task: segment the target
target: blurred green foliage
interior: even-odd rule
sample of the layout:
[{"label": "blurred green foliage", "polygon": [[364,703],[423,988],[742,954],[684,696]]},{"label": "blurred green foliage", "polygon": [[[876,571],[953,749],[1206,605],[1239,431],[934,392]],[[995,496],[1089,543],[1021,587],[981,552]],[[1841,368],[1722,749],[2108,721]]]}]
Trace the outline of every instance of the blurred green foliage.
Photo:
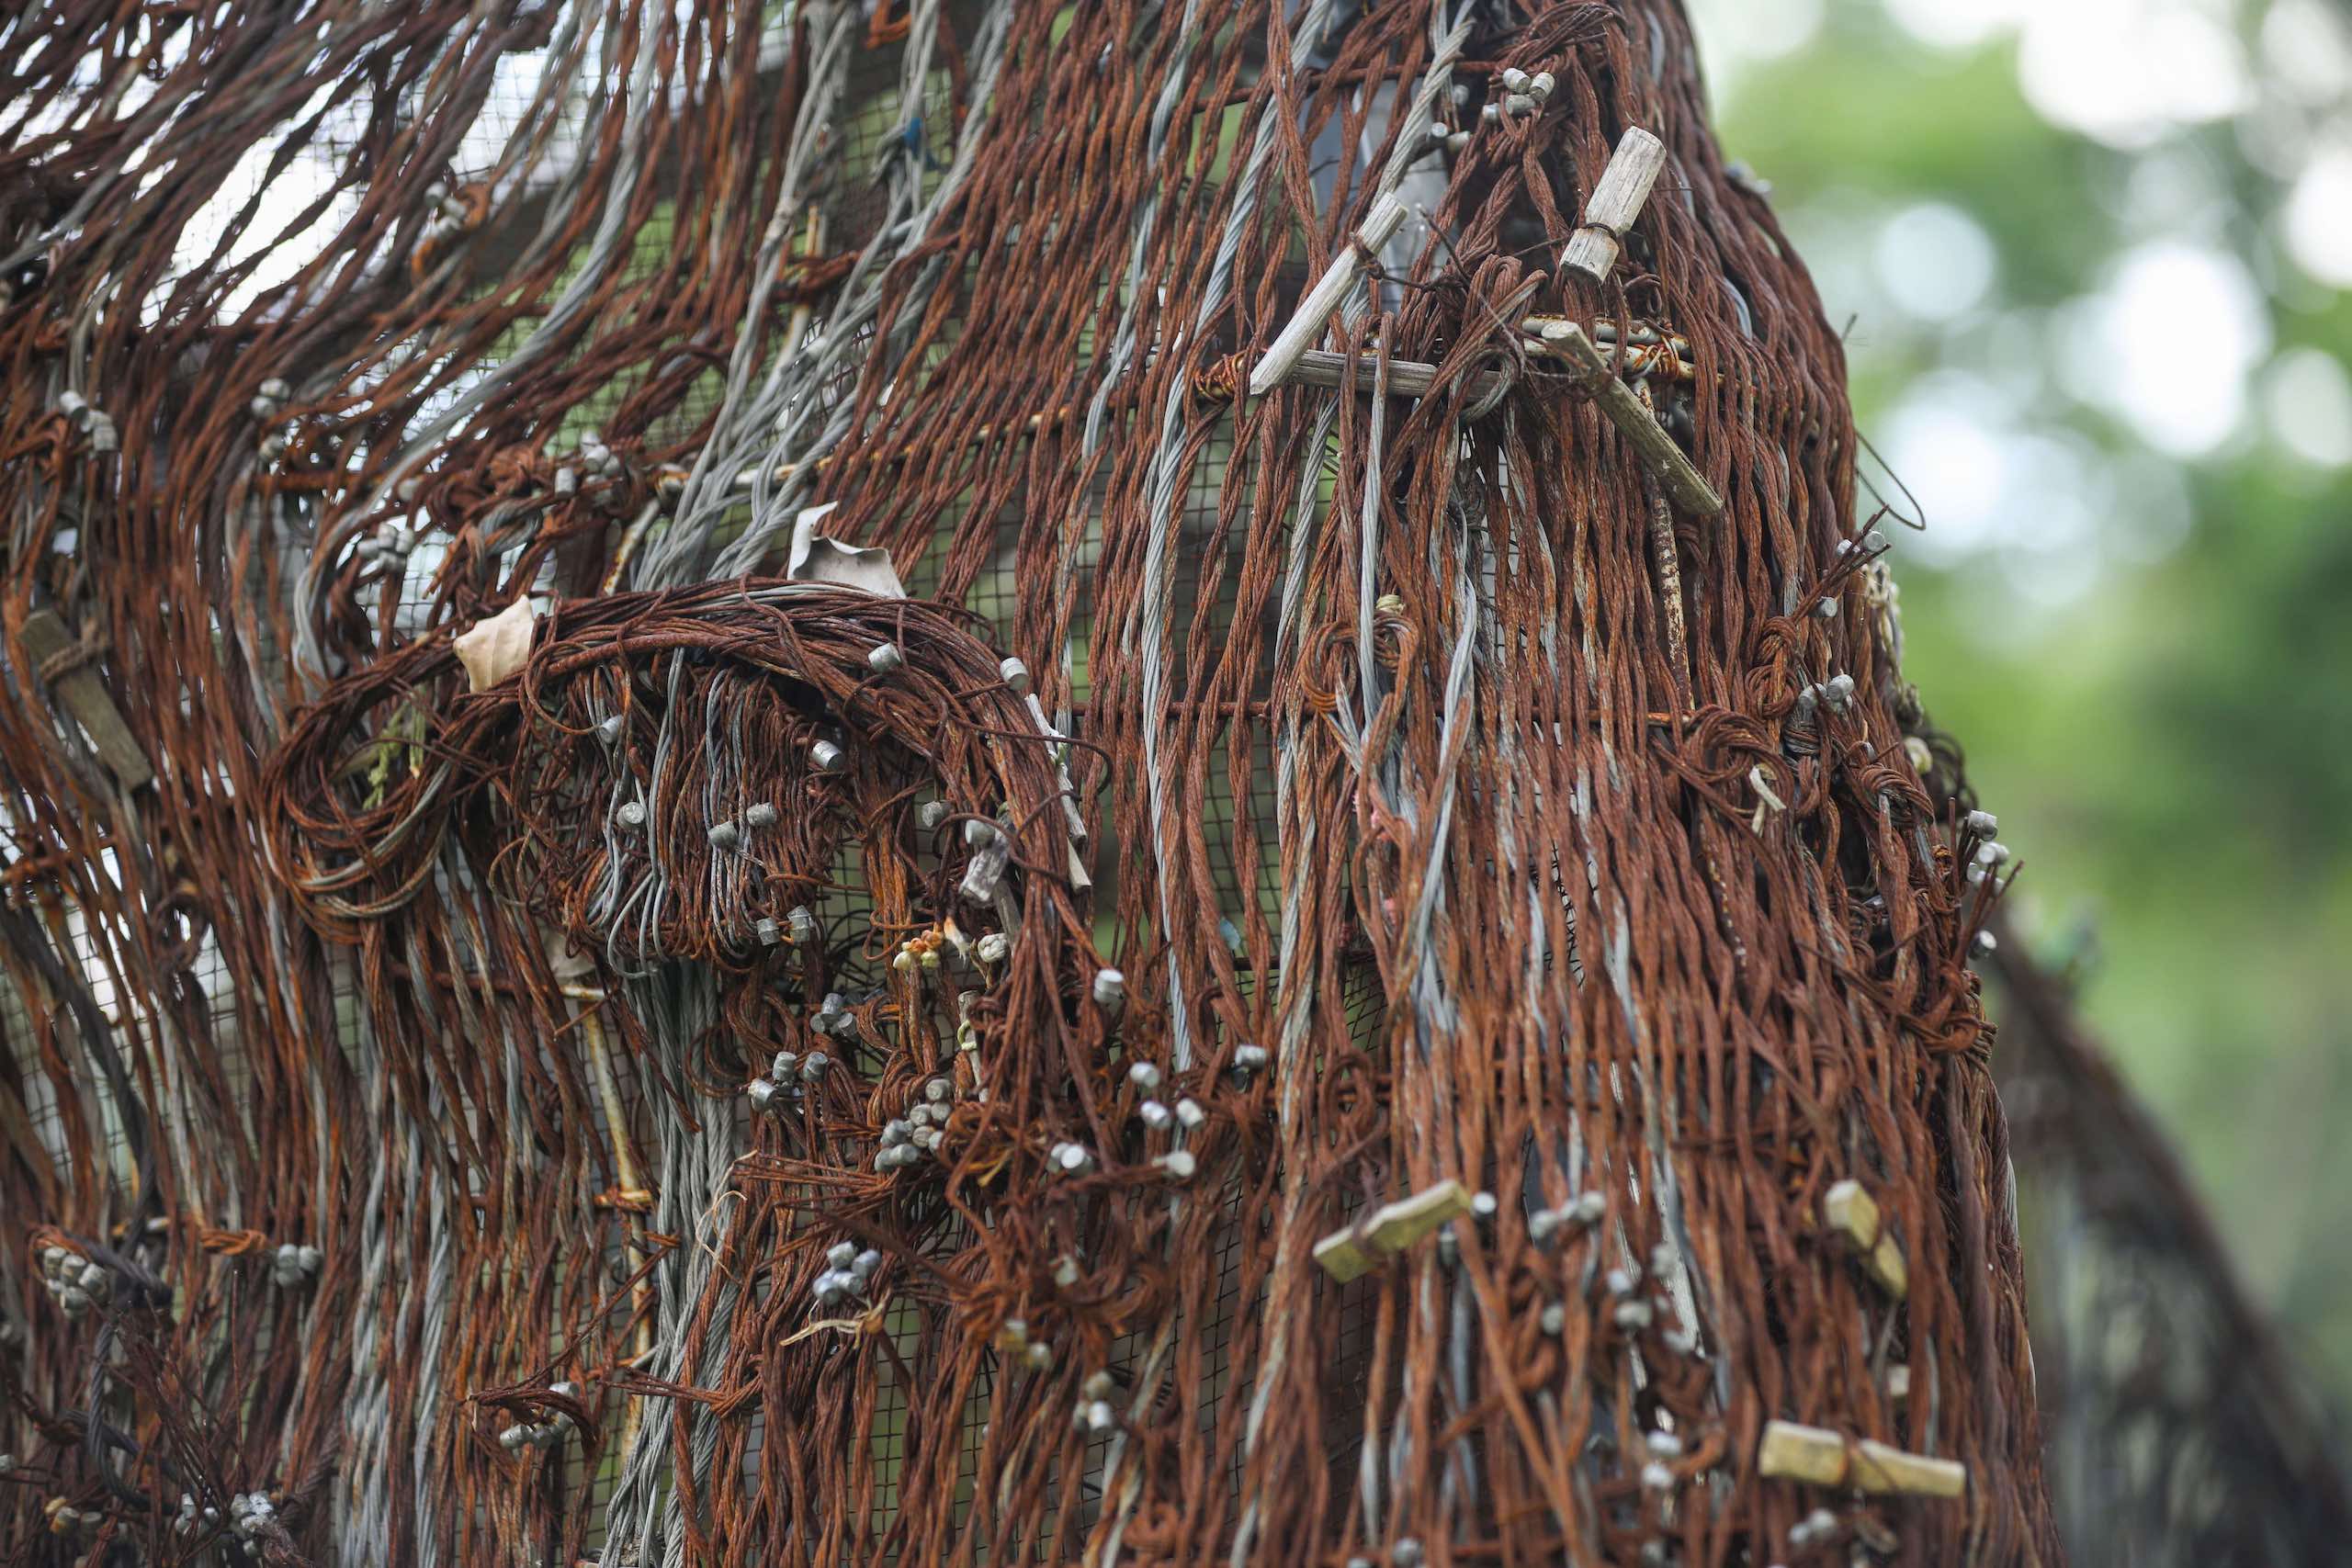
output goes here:
[{"label": "blurred green foliage", "polygon": [[[2333,427],[2352,306],[2285,243],[2299,164],[2346,136],[2340,105],[2311,94],[2325,62],[2289,59],[2303,96],[2277,102],[2279,53],[2350,13],[2306,0],[2212,6],[2150,0],[2096,7],[2154,27],[2177,9],[2227,31],[2211,68],[2237,72],[2245,90],[2227,113],[2199,112],[2100,138],[2065,125],[2076,107],[2034,87],[2022,18],[1957,44],[1925,42],[1871,0],[1691,0],[1727,151],[1774,182],[1773,204],[1820,280],[1830,318],[1847,328],[1858,414],[1866,435],[1908,418],[1928,434],[1889,460],[1965,479],[1969,452],[1937,451],[1939,387],[2004,446],[2053,440],[2066,494],[2008,481],[1949,534],[1939,524],[1939,495],[1912,473],[1928,533],[1894,533],[1911,676],[1936,719],[1967,747],[1973,782],[2025,865],[2013,905],[2041,954],[2073,970],[2088,1020],[2185,1151],[2251,1284],[2344,1393],[2352,1383],[2352,476]],[[1889,298],[1885,225],[1923,202],[1958,209],[1989,239],[1995,265],[1979,299],[1945,319],[1919,319]],[[2232,328],[2208,313],[2120,310],[2140,344],[2126,354],[2098,332],[2134,261],[2182,246],[2242,280],[2256,319]],[[2164,439],[2167,411],[2241,401],[2219,439]],[[2149,69],[2121,31],[2086,73]],[[2132,89],[2086,73],[2081,91]]]}]

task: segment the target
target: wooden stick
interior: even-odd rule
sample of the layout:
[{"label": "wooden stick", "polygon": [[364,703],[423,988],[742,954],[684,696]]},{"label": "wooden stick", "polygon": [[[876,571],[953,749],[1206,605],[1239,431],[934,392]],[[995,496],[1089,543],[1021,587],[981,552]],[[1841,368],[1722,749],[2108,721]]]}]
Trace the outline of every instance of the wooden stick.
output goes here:
[{"label": "wooden stick", "polygon": [[1620,256],[1622,237],[1635,222],[1664,166],[1667,152],[1660,139],[1637,126],[1625,131],[1586,205],[1583,224],[1572,237],[1562,257],[1562,266],[1597,284],[1607,279]]},{"label": "wooden stick", "polygon": [[[86,733],[97,756],[126,790],[135,790],[153,781],[153,770],[95,670],[85,664],[60,673],[50,688],[56,700]],[[45,609],[28,614],[22,626],[22,640],[38,673],[39,666],[75,646],[74,637],[55,611]]]},{"label": "wooden stick", "polygon": [[[605,996],[602,989],[567,985],[561,987],[564,995],[585,1004],[577,1015],[586,1039],[621,1189],[626,1192],[642,1190],[631,1154],[627,1122],[609,1057],[609,1046],[597,1012]],[[646,1258],[632,1238],[627,1247],[627,1266],[637,1281],[632,1292],[636,1321],[635,1356],[640,1359],[651,1349],[652,1286],[643,1276]],[[625,1403],[625,1439],[633,1438],[640,1419],[640,1400],[632,1394]]]},{"label": "wooden stick", "polygon": [[[1369,356],[1355,360],[1351,378],[1349,355],[1329,351],[1309,350],[1301,355],[1289,378],[1292,382],[1329,389],[1349,385],[1367,396],[1373,391],[1375,364]],[[1438,367],[1425,363],[1393,359],[1388,363],[1387,389],[1391,396],[1412,398],[1427,397],[1434,388]],[[1471,390],[1474,400],[1488,394],[1499,379],[1499,372],[1485,371],[1473,380]]]},{"label": "wooden stick", "polygon": [[1860,1182],[1848,1178],[1834,1183],[1824,1196],[1822,1206],[1824,1223],[1845,1237],[1849,1246],[1860,1252],[1874,1246],[1881,1234],[1882,1216],[1875,1201]]},{"label": "wooden stick", "polygon": [[1902,1450],[1871,1439],[1858,1440],[1848,1477],[1851,1484],[1862,1492],[1953,1498],[1963,1495],[1967,1483],[1967,1467],[1959,1461],[1931,1458]]},{"label": "wooden stick", "polygon": [[1576,322],[1552,318],[1528,323],[1548,356],[1563,364],[1629,443],[1675,505],[1686,513],[1709,517],[1723,511],[1723,502],[1674,440],[1644,406],[1635,392],[1616,376],[1611,362]]},{"label": "wooden stick", "polygon": [[1422,1239],[1453,1219],[1472,1211],[1472,1196],[1458,1179],[1448,1179],[1415,1195],[1384,1205],[1352,1226],[1323,1237],[1313,1248],[1314,1258],[1334,1280],[1343,1283],[1358,1278]]},{"label": "wooden stick", "polygon": [[1907,1265],[1900,1247],[1883,1227],[1877,1205],[1859,1182],[1848,1178],[1833,1185],[1823,1199],[1823,1222],[1840,1235],[1861,1261],[1865,1272],[1890,1296],[1899,1301],[1907,1295]]},{"label": "wooden stick", "polygon": [[1262,396],[1286,382],[1302,355],[1322,336],[1330,313],[1342,303],[1357,278],[1362,253],[1379,253],[1401,226],[1408,213],[1404,202],[1392,192],[1381,195],[1355,233],[1355,243],[1342,247],[1253,370],[1249,387],[1252,395]]},{"label": "wooden stick", "polygon": [[[805,300],[794,308],[785,339],[785,353],[788,355],[797,353],[813,317],[813,304]],[[807,260],[819,256],[822,230],[822,211],[813,204],[809,209],[806,227],[800,245],[800,255]]]},{"label": "wooden stick", "polygon": [[1758,1458],[1758,1472],[1765,1477],[1826,1487],[1848,1486],[1865,1493],[1956,1498],[1965,1494],[1968,1469],[1962,1463],[1907,1452],[1871,1439],[1860,1439],[1849,1445],[1838,1432],[1776,1419],[1767,1423]]},{"label": "wooden stick", "polygon": [[1766,1425],[1758,1456],[1758,1473],[1767,1478],[1795,1481],[1815,1485],[1835,1486],[1844,1479],[1848,1466],[1848,1453],[1843,1437],[1832,1430],[1776,1419]]},{"label": "wooden stick", "polygon": [[1901,1249],[1891,1235],[1883,1235],[1877,1244],[1861,1259],[1864,1270],[1885,1293],[1897,1302],[1907,1297],[1907,1264]]}]

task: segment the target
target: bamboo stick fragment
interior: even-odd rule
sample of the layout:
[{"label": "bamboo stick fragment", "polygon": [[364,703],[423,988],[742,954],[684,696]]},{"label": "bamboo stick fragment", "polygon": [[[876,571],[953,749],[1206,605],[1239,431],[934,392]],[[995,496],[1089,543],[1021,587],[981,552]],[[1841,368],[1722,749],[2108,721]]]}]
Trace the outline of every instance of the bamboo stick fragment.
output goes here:
[{"label": "bamboo stick fragment", "polygon": [[1859,1439],[1856,1443],[1849,1477],[1851,1485],[1865,1493],[1957,1498],[1966,1493],[1967,1469],[1962,1462],[1918,1455],[1871,1439]]},{"label": "bamboo stick fragment", "polygon": [[[798,352],[813,317],[813,304],[805,300],[795,307],[789,321],[784,352],[788,355]],[[809,209],[807,223],[799,248],[801,258],[812,260],[819,256],[822,231],[822,210],[812,205]]]},{"label": "bamboo stick fragment", "polygon": [[1562,258],[1561,265],[1598,284],[1608,278],[1619,257],[1623,235],[1636,220],[1664,166],[1667,152],[1661,141],[1648,130],[1636,127],[1626,130],[1587,203],[1582,226],[1573,234]]},{"label": "bamboo stick fragment", "polygon": [[1881,1233],[1882,1216],[1875,1201],[1859,1181],[1848,1178],[1833,1184],[1823,1197],[1822,1208],[1824,1223],[1845,1237],[1855,1250],[1867,1250],[1876,1244]]},{"label": "bamboo stick fragment", "polygon": [[1458,1179],[1448,1179],[1412,1196],[1382,1206],[1356,1224],[1321,1238],[1313,1248],[1314,1258],[1334,1280],[1343,1283],[1362,1276],[1457,1217],[1472,1211],[1472,1196]]},{"label": "bamboo stick fragment", "polygon": [[1832,1430],[1776,1419],[1767,1423],[1758,1454],[1758,1472],[1767,1479],[1789,1480],[1815,1485],[1834,1486],[1843,1482],[1848,1467],[1848,1454],[1843,1436]]},{"label": "bamboo stick fragment", "polygon": [[1330,314],[1341,304],[1356,281],[1363,254],[1379,253],[1401,226],[1408,213],[1404,202],[1392,192],[1381,195],[1356,232],[1353,243],[1341,247],[1323,274],[1300,302],[1299,308],[1259,362],[1250,379],[1251,395],[1262,396],[1286,382],[1302,355],[1321,337]]},{"label": "bamboo stick fragment", "polygon": [[1758,1454],[1758,1472],[1766,1478],[1826,1487],[1846,1487],[1870,1494],[1957,1498],[1966,1492],[1967,1468],[1961,1462],[1912,1453],[1872,1439],[1860,1439],[1850,1444],[1837,1431],[1776,1419],[1767,1422]]},{"label": "bamboo stick fragment", "polygon": [[1907,1295],[1907,1266],[1900,1247],[1883,1229],[1878,1206],[1859,1182],[1849,1178],[1833,1185],[1822,1200],[1824,1223],[1842,1236],[1871,1279],[1893,1298],[1900,1301]]},{"label": "bamboo stick fragment", "polygon": [[1645,407],[1636,393],[1615,374],[1611,361],[1577,323],[1555,318],[1528,323],[1547,356],[1562,364],[1630,444],[1673,503],[1683,512],[1710,517],[1723,511],[1723,502],[1681,448]]},{"label": "bamboo stick fragment", "polygon": [[[609,1045],[597,1013],[605,994],[597,988],[567,985],[560,988],[566,997],[584,1004],[577,1015],[585,1038],[613,1150],[619,1188],[624,1193],[644,1190],[631,1154],[627,1122],[609,1057]],[[636,1325],[633,1361],[640,1365],[652,1347],[652,1286],[644,1277],[646,1258],[632,1237],[627,1247],[627,1266],[636,1281],[632,1293]],[[624,1405],[624,1450],[633,1438],[641,1417],[640,1400],[632,1394]]]},{"label": "bamboo stick fragment", "polygon": [[1860,1259],[1865,1272],[1891,1298],[1900,1301],[1907,1297],[1907,1264],[1901,1249],[1891,1235],[1883,1235],[1877,1244]]}]

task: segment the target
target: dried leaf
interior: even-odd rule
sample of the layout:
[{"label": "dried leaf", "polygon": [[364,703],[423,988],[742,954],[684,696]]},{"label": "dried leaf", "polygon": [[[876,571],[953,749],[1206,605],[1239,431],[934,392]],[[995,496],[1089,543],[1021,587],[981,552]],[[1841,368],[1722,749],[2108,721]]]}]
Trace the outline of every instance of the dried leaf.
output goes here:
[{"label": "dried leaf", "polygon": [[483,619],[454,638],[454,649],[469,673],[470,691],[478,693],[488,689],[520,670],[526,660],[537,615],[526,596],[517,599],[495,615]]}]

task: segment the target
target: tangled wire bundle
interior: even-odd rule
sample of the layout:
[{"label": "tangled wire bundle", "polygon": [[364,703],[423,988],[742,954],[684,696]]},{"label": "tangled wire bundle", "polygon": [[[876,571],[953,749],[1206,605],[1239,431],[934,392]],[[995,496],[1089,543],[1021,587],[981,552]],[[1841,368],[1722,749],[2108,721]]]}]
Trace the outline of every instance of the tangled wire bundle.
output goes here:
[{"label": "tangled wire bundle", "polygon": [[[129,8],[70,0],[0,23],[0,755],[5,757],[0,1201],[25,1242],[0,1261],[0,1557],[173,1562],[1646,1563],[2053,1562],[2003,1140],[1969,953],[2008,870],[1900,673],[1893,589],[1858,488],[1840,346],[1758,186],[1722,164],[1678,8],[1663,0],[568,4]],[[916,599],[800,581],[790,546],[812,523],[842,546],[888,547]],[[476,692],[452,639],[527,598],[548,605],[520,670]],[[1655,132],[1664,175],[1635,220],[1584,221],[1631,129]],[[1249,393],[1265,351],[1314,299],[1297,370]],[[1554,262],[1582,231],[1615,253],[1600,280]]]},{"label": "tangled wire bundle", "polygon": [[[940,607],[808,583],[747,582],[666,594],[616,594],[559,606],[521,675],[473,696],[447,637],[422,640],[354,676],[293,726],[267,782],[279,871],[322,929],[362,930],[427,892],[447,834],[458,833],[480,884],[624,969],[684,959],[740,970],[794,908],[806,909],[828,889],[843,842],[859,845],[865,886],[888,890],[901,921],[910,908],[954,909],[947,868],[917,874],[916,795],[927,785],[937,806],[925,818],[933,839],[951,828],[993,846],[1001,808],[1013,848],[1035,847],[1064,901],[1048,919],[1071,927],[1061,737],[1040,726],[964,616]],[[891,802],[887,818],[864,810],[874,800]]]}]

